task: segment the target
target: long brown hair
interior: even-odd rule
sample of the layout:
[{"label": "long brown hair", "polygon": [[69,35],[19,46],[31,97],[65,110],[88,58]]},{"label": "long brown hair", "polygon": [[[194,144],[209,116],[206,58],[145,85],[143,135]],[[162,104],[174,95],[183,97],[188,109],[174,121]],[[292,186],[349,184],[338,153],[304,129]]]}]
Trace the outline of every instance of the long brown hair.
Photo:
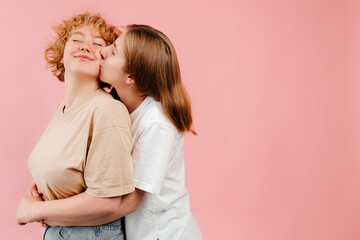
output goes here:
[{"label": "long brown hair", "polygon": [[137,86],[141,92],[154,98],[159,101],[166,116],[181,133],[189,131],[196,135],[193,125],[190,100],[188,95],[182,82],[179,65],[174,47],[166,35],[154,28],[146,25],[137,25],[133,24],[126,26],[124,54],[126,61],[124,67],[124,71],[130,74],[134,79]]}]

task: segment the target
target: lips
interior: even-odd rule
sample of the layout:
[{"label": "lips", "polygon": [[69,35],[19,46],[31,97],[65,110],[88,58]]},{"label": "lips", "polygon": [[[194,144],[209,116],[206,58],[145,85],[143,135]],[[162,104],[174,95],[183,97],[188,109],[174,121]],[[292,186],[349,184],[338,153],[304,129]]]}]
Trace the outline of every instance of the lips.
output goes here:
[{"label": "lips", "polygon": [[94,59],[86,55],[81,54],[79,55],[73,57],[83,60],[95,61],[94,60]]}]

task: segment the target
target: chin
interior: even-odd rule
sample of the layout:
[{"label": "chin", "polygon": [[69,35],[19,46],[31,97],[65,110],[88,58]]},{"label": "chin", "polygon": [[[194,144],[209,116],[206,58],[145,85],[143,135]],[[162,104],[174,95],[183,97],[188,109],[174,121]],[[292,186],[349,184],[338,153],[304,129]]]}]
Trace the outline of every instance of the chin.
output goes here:
[{"label": "chin", "polygon": [[77,71],[78,73],[78,74],[82,75],[86,75],[90,77],[94,77],[98,78],[100,73],[98,72],[100,71],[93,70],[95,71],[91,71],[88,69],[83,69],[85,70],[80,71],[82,70]]}]

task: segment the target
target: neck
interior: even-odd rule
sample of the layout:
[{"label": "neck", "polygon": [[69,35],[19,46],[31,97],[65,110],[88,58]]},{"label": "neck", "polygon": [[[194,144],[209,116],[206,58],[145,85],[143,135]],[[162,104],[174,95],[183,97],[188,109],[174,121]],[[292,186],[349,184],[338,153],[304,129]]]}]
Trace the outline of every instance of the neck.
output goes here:
[{"label": "neck", "polygon": [[139,107],[146,97],[147,96],[137,90],[137,88],[129,88],[125,90],[124,88],[115,87],[116,90],[120,98],[123,103],[127,108],[130,114],[134,111]]},{"label": "neck", "polygon": [[98,80],[92,77],[82,76],[77,76],[73,74],[66,74],[66,71],[64,76],[65,82],[65,104],[66,108],[72,107],[71,106],[82,98],[90,94],[95,91],[99,88],[99,84]]}]

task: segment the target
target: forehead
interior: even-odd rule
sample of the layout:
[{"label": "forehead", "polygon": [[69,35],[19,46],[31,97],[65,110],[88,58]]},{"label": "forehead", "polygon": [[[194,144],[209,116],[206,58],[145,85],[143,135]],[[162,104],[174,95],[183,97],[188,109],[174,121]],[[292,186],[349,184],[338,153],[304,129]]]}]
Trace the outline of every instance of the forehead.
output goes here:
[{"label": "forehead", "polygon": [[88,25],[85,25],[74,28],[70,33],[70,36],[76,34],[80,35],[84,35],[88,34],[92,36],[92,37],[96,37],[103,38],[100,33],[99,29],[96,28],[92,26]]}]

